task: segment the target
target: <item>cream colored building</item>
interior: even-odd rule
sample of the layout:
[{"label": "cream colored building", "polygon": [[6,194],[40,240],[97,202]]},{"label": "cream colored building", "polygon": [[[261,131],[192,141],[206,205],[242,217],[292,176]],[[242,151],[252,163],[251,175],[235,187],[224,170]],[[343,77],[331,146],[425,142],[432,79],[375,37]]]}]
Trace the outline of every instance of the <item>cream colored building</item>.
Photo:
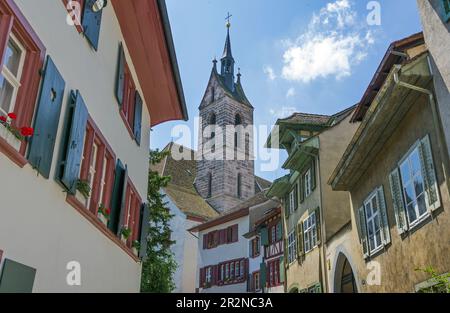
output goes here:
[{"label": "cream colored building", "polygon": [[[107,6],[96,13],[93,9],[94,0],[84,1],[84,6],[80,8],[77,1],[30,0],[5,0],[0,3],[0,33],[1,77],[8,82],[0,90],[0,117],[14,112],[18,119],[9,119],[0,126],[0,199],[0,292],[138,292],[140,288],[141,258],[145,256],[146,219],[149,211],[145,207],[148,175],[149,128],[167,120],[187,118],[164,1],[109,1]],[[13,128],[34,126],[34,135],[22,141],[5,128],[11,122]],[[124,227],[132,232],[126,240],[120,239]],[[110,209],[109,223],[100,212],[104,209]],[[147,12],[148,19],[136,18],[143,11]],[[134,241],[141,242],[141,251],[136,251]]]}]

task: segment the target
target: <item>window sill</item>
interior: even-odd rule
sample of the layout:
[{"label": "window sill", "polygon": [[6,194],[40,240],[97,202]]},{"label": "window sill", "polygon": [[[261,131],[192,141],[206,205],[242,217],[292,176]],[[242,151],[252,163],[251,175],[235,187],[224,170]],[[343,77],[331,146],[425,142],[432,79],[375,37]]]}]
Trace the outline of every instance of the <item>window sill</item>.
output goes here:
[{"label": "window sill", "polygon": [[427,213],[420,217],[415,221],[409,225],[408,233],[409,232],[413,232],[421,227],[424,222],[429,218],[431,217],[431,215],[428,211]]},{"label": "window sill", "polygon": [[140,260],[132,251],[132,249],[127,246],[114,234],[95,216],[89,211],[85,207],[76,197],[72,195],[67,195],[66,201],[73,207],[92,224],[101,232],[118,246],[132,258],[138,264]]},{"label": "window sill", "polygon": [[121,109],[120,111],[120,115],[127,130],[129,134],[133,141],[135,141],[135,136],[133,131],[130,125],[129,124],[127,119],[125,115]]},{"label": "window sill", "polygon": [[226,281],[227,282],[222,281],[218,282],[217,285],[218,286],[225,286],[239,284],[243,283],[247,280],[244,278],[239,278],[241,279],[237,279]]},{"label": "window sill", "polygon": [[[18,151],[11,146],[4,138],[0,137],[0,152],[1,152],[13,162],[21,168],[23,168],[28,162],[26,158]],[[22,142],[22,146],[20,150],[22,151],[23,149],[24,144]]]}]

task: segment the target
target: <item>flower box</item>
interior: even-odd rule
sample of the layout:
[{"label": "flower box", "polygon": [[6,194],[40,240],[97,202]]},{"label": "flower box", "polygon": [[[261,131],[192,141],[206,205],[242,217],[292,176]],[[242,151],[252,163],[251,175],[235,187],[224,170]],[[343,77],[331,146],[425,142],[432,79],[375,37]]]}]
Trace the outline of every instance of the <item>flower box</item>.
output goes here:
[{"label": "flower box", "polygon": [[121,235],[120,240],[121,238],[122,243],[126,244],[128,239],[122,234]]},{"label": "flower box", "polygon": [[21,140],[20,140],[10,131],[2,124],[0,124],[0,137],[6,140],[7,143],[11,146],[17,151],[19,151],[21,146]]},{"label": "flower box", "polygon": [[97,215],[99,220],[106,226],[107,226],[108,222],[108,221],[107,217],[100,213],[98,213],[98,215]]}]

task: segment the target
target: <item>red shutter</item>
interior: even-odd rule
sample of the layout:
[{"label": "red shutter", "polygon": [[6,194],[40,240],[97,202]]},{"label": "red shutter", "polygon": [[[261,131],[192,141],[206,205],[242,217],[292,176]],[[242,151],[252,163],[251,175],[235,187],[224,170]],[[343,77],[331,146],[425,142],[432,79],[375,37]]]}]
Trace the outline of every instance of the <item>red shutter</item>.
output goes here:
[{"label": "red shutter", "polygon": [[213,234],[213,239],[214,245],[212,246],[217,247],[220,243],[220,235],[219,231],[214,231]]},{"label": "red shutter", "polygon": [[219,266],[217,265],[216,264],[213,268],[213,280],[212,278],[213,283],[211,284],[216,285],[219,280]]},{"label": "red shutter", "polygon": [[207,238],[208,234],[204,234],[203,237],[203,249],[207,249]]},{"label": "red shutter", "polygon": [[205,268],[201,268],[200,271],[199,283],[199,287],[203,287],[204,286],[205,276]]},{"label": "red shutter", "polygon": [[238,240],[238,225],[233,225],[232,228],[232,242],[237,242]]},{"label": "red shutter", "polygon": [[220,229],[220,244],[226,244],[227,242],[227,231],[226,229],[222,229],[221,231]]}]

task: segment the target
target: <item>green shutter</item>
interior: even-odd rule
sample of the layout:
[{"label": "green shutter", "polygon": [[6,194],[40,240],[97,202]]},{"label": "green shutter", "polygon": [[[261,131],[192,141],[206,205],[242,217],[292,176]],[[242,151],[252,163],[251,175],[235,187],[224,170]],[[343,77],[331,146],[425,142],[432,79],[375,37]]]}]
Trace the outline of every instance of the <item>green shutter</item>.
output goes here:
[{"label": "green shutter", "polygon": [[261,230],[261,244],[262,246],[266,246],[269,245],[269,240],[268,231],[267,227],[263,227]]},{"label": "green shutter", "polygon": [[114,233],[118,233],[119,229],[119,224],[122,201],[123,188],[125,177],[125,167],[119,159],[116,164],[115,173],[115,177],[112,194],[110,206],[111,211],[110,215],[110,219],[108,224],[108,228]]},{"label": "green shutter", "polygon": [[378,207],[380,210],[380,224],[382,228],[382,233],[381,231],[383,243],[385,246],[391,242],[389,225],[387,213],[386,204],[384,194],[384,190],[383,186],[382,186],[378,188],[377,193]]},{"label": "green shutter", "polygon": [[83,146],[88,116],[88,111],[83,99],[79,92],[77,91],[71,93],[71,104],[69,108],[68,121],[67,119],[66,132],[67,136],[63,145],[64,148],[60,176],[61,183],[65,186],[70,193],[74,194],[76,191],[76,183],[79,178],[81,164],[82,160]]},{"label": "green shutter", "polygon": [[313,192],[316,188],[316,163],[315,159],[313,159],[311,169],[311,189]]},{"label": "green shutter", "polygon": [[262,262],[260,265],[260,277],[261,285],[260,283],[261,288],[265,288],[266,287],[267,273],[267,268],[265,262]]},{"label": "green shutter", "polygon": [[303,203],[305,199],[305,195],[304,182],[304,175],[300,175],[299,185],[300,189],[300,203]]},{"label": "green shutter", "polygon": [[284,261],[284,257],[282,257],[284,256],[280,257],[279,265],[280,281],[280,282],[284,283],[285,279],[285,270]]},{"label": "green shutter", "polygon": [[446,23],[450,22],[450,0],[440,0],[441,4],[441,8],[442,12],[441,14],[444,22]]},{"label": "green shutter", "polygon": [[393,201],[393,204],[396,221],[398,233],[401,235],[408,230],[408,226],[406,216],[406,212],[403,199],[402,187],[400,177],[400,173],[397,167],[390,175],[389,177],[391,193]]},{"label": "green shutter", "polygon": [[33,289],[34,282],[36,273],[36,269],[30,267],[8,259],[5,259],[1,273],[0,280],[0,293],[31,293]]},{"label": "green shutter", "polygon": [[305,253],[304,250],[304,246],[303,227],[303,222],[299,222],[297,226],[297,249],[298,259],[301,261]]},{"label": "green shutter", "polygon": [[59,122],[62,104],[65,88],[65,82],[52,60],[50,56],[48,56],[39,98],[37,106],[37,111],[35,116],[34,127],[35,133],[30,139],[30,146],[28,156],[29,163],[45,178],[49,178],[52,161]]},{"label": "green shutter", "polygon": [[321,283],[317,283],[315,286],[315,293],[322,293],[322,287]]},{"label": "green shutter", "polygon": [[290,203],[289,194],[288,192],[284,199],[285,215],[287,220],[289,218],[290,214]]},{"label": "green shutter", "polygon": [[367,258],[369,255],[368,239],[367,234],[366,218],[364,206],[363,206],[358,209],[358,218],[359,232],[360,242],[362,246],[363,254],[364,258]]},{"label": "green shutter", "polygon": [[440,195],[439,197],[438,186],[435,171],[432,152],[431,147],[429,136],[428,135],[422,139],[419,151],[420,151],[420,156],[422,172],[425,182],[425,186],[427,198],[427,205],[430,211],[433,211],[437,209],[441,206]]},{"label": "green shutter", "polygon": [[126,225],[125,224],[125,217],[124,215],[126,211],[126,194],[128,182],[128,169],[126,164],[125,166],[124,177],[123,181],[122,190],[122,195],[120,203],[120,208],[119,219],[118,230],[117,235],[120,236],[121,228]]},{"label": "green shutter", "polygon": [[298,197],[298,184],[295,184],[294,191],[293,189],[294,193],[294,211],[296,211],[297,210],[299,205],[297,204],[299,204]]},{"label": "green shutter", "polygon": [[92,47],[96,50],[98,50],[98,45],[99,39],[100,29],[102,18],[102,14],[103,10],[97,11],[99,12],[94,12],[92,8],[96,0],[86,0],[84,6],[83,18],[82,19],[83,33],[90,43]]},{"label": "green shutter", "polygon": [[147,257],[147,249],[149,232],[150,224],[150,209],[148,204],[143,204],[141,209],[140,230],[139,235],[140,233],[140,247],[139,256],[140,258],[145,260]]},{"label": "green shutter", "polygon": [[321,223],[320,208],[317,208],[315,211],[316,227],[316,231],[317,245],[320,245],[321,241]]},{"label": "green shutter", "polygon": [[139,92],[136,91],[135,95],[135,99],[134,126],[134,135],[136,143],[140,146],[141,141],[142,123],[142,111],[143,101],[139,93]]},{"label": "green shutter", "polygon": [[125,56],[122,43],[120,43],[119,46],[119,51],[117,68],[116,81],[116,98],[118,102],[120,107],[123,105],[124,96],[125,82],[125,65],[126,63]]}]

